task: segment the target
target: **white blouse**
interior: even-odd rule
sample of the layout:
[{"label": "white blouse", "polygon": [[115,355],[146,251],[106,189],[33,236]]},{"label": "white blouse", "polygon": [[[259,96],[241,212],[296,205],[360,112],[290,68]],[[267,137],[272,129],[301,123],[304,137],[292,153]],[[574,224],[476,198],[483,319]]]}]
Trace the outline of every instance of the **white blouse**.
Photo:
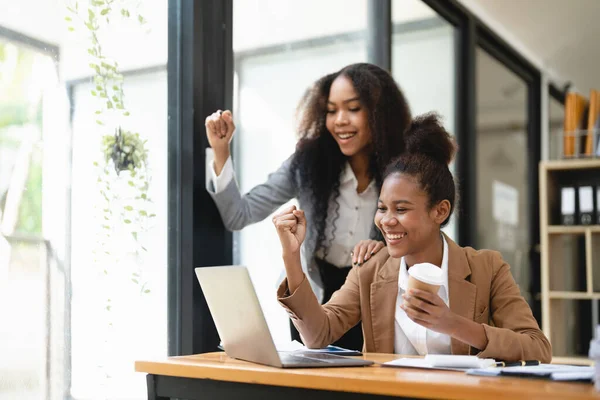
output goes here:
[{"label": "white blouse", "polygon": [[[442,354],[451,354],[451,337],[447,335],[430,330],[414,322],[409,318],[404,310],[400,307],[403,303],[402,295],[407,289],[407,285],[409,277],[406,264],[404,257],[402,257],[400,266],[398,282],[399,286],[396,305],[395,320],[395,333],[394,350],[396,354],[411,355]],[[438,294],[443,301],[449,306],[448,273],[448,245],[445,238],[443,238],[443,256],[441,268],[442,268],[443,285],[439,289]]]}]

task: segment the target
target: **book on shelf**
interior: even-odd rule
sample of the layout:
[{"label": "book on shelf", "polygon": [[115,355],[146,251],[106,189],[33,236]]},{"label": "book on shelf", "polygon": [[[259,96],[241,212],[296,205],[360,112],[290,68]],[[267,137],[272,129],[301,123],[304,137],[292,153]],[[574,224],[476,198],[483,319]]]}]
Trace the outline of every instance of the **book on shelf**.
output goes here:
[{"label": "book on shelf", "polygon": [[571,92],[566,95],[565,104],[564,130],[563,145],[563,156],[568,157],[573,157],[577,156],[577,132],[584,124],[586,113],[588,106],[587,100],[580,94],[575,92]]},{"label": "book on shelf", "polygon": [[590,99],[588,112],[587,135],[584,137],[583,150],[584,148],[583,155],[588,156],[593,156],[595,152],[594,145],[597,141],[596,137],[600,134],[600,132],[596,131],[596,127],[600,121],[599,114],[600,116],[600,92],[594,89],[590,89]]},{"label": "book on shelf", "polygon": [[600,157],[600,116],[598,116],[595,123],[594,128],[596,135],[596,156]]}]

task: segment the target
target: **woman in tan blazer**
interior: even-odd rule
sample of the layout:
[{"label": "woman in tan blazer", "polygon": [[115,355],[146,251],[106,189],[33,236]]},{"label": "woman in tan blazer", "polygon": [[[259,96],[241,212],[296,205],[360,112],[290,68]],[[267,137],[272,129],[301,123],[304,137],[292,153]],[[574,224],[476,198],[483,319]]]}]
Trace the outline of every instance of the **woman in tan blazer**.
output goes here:
[{"label": "woman in tan blazer", "polygon": [[[306,233],[306,220],[303,212],[291,205],[273,218],[281,242],[287,277],[278,290],[278,299],[288,312],[308,348],[319,348],[330,344],[361,321],[364,337],[363,352],[411,354],[469,354],[509,361],[534,359],[544,362],[551,362],[551,346],[539,327],[512,276],[509,267],[498,252],[458,246],[440,230],[449,221],[456,204],[456,188],[448,166],[455,154],[455,144],[433,113],[415,119],[405,136],[406,152],[390,164],[384,176],[375,223],[385,237],[387,246],[362,265],[353,267],[344,284],[325,305],[319,304],[301,268],[299,250]],[[407,288],[408,271],[413,265],[426,262],[441,267],[444,283],[436,294]]]}]

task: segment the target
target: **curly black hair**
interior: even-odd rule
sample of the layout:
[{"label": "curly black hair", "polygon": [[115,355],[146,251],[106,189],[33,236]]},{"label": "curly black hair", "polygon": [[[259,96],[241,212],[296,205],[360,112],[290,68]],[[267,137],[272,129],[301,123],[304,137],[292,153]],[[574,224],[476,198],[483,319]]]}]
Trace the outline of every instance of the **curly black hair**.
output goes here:
[{"label": "curly black hair", "polygon": [[[376,65],[365,63],[350,64],[336,72],[322,77],[305,94],[298,107],[298,129],[299,139],[290,169],[297,178],[298,189],[310,191],[312,199],[317,237],[316,249],[323,249],[326,257],[329,245],[325,243],[325,227],[328,216],[330,200],[337,199],[340,193],[340,176],[348,158],[341,151],[336,141],[326,127],[327,103],[331,86],[335,79],[341,76],[347,77],[351,81],[363,107],[367,110],[372,141],[369,171],[370,178],[375,180],[378,192],[381,188],[383,171],[390,161],[404,152],[404,143],[403,134],[411,122],[411,114],[409,106],[402,92],[390,74]],[[378,230],[373,226],[371,237],[382,240]],[[333,228],[335,234],[335,224],[339,216],[339,204],[335,209],[336,214],[333,219]]]}]

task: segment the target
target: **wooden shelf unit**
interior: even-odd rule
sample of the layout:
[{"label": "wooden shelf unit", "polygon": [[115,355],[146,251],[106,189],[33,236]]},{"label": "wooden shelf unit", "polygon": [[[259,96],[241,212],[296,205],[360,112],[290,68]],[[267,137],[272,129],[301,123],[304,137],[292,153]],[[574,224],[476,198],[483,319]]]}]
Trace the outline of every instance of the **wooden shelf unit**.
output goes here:
[{"label": "wooden shelf unit", "polygon": [[[589,344],[577,339],[580,335],[583,318],[579,316],[589,310],[592,321],[598,322],[600,291],[600,225],[582,225],[566,226],[560,225],[560,188],[566,184],[580,184],[577,179],[596,180],[595,184],[600,186],[600,159],[577,159],[575,160],[562,160],[542,161],[539,166],[541,282],[542,328],[552,344],[555,363],[590,364],[586,354],[582,354]],[[593,322],[589,334],[591,339]]]}]

